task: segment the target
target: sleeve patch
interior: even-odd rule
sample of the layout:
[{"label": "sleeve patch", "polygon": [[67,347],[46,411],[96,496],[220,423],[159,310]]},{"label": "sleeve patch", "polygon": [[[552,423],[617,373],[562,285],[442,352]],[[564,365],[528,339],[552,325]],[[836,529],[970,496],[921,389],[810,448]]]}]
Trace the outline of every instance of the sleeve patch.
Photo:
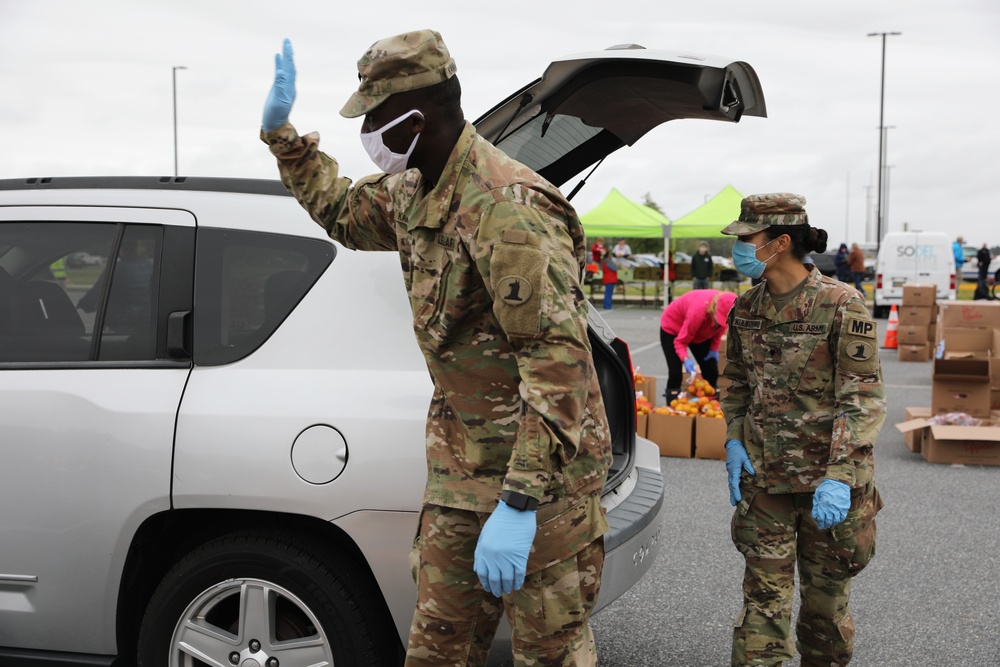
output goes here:
[{"label": "sleeve patch", "polygon": [[864,318],[852,317],[848,315],[844,319],[844,332],[849,337],[862,337],[876,339],[877,337],[876,325],[872,320]]},{"label": "sleeve patch", "polygon": [[494,293],[494,312],[503,330],[510,336],[535,336],[539,334],[542,306],[542,285],[547,273],[549,259],[546,254],[530,245],[500,243],[495,246],[490,263],[491,280]]}]

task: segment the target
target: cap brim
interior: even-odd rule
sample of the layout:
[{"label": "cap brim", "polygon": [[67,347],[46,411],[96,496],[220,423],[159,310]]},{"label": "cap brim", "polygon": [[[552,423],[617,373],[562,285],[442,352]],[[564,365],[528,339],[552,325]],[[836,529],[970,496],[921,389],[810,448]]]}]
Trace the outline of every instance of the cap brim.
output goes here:
[{"label": "cap brim", "polygon": [[343,117],[352,118],[363,116],[382,103],[389,97],[388,93],[380,95],[366,95],[356,91],[349,99],[340,112]]},{"label": "cap brim", "polygon": [[768,224],[759,224],[743,222],[738,220],[731,223],[721,231],[722,234],[729,235],[739,236],[757,233],[772,226]]}]

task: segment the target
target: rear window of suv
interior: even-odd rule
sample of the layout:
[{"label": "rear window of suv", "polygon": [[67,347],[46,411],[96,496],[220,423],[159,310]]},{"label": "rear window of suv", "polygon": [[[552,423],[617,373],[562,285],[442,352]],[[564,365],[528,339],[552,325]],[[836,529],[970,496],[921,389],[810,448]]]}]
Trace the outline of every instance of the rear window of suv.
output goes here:
[{"label": "rear window of suv", "polygon": [[291,312],[333,260],[335,252],[333,245],[321,240],[264,233],[208,229],[201,229],[198,234],[195,283],[194,360],[197,365],[221,365],[242,359],[263,344]]}]

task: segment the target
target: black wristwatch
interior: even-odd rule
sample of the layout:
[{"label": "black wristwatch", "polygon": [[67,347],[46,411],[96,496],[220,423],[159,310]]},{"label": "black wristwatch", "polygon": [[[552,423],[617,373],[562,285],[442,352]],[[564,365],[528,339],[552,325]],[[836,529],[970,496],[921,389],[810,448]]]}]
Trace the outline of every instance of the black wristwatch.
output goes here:
[{"label": "black wristwatch", "polygon": [[538,500],[530,496],[517,492],[508,490],[504,490],[499,498],[510,507],[519,511],[533,511],[537,510],[539,504]]}]

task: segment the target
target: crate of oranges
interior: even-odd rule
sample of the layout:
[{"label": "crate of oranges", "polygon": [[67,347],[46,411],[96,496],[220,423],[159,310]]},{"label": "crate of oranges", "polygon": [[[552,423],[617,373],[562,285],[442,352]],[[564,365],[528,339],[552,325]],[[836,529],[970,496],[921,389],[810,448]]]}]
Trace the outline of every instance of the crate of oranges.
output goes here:
[{"label": "crate of oranges", "polygon": [[676,414],[697,417],[724,418],[720,403],[716,397],[716,390],[703,378],[698,377],[688,385],[686,393],[681,394],[670,402],[669,406]]}]

